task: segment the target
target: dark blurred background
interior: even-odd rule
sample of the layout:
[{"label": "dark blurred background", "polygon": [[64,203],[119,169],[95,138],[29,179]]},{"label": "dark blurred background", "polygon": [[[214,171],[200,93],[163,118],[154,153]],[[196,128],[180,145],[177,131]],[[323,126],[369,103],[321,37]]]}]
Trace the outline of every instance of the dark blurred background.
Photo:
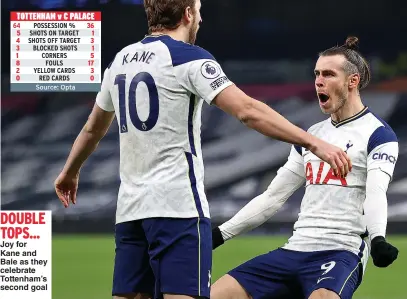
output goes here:
[{"label": "dark blurred background", "polygon": [[[319,111],[313,85],[313,68],[319,51],[344,42],[347,36],[356,34],[360,39],[360,50],[370,60],[373,76],[371,84],[363,93],[364,102],[391,125],[400,138],[400,154],[394,179],[389,189],[389,231],[394,232],[406,232],[407,210],[407,123],[406,119],[407,97],[407,41],[406,2],[382,0],[368,1],[313,1],[287,0],[283,1],[203,0],[202,12],[203,20],[197,43],[211,52],[221,63],[227,75],[250,95],[265,102],[304,129],[326,117]],[[87,0],[9,0],[2,2],[2,176],[2,209],[51,209],[54,214],[54,231],[112,231],[119,179],[118,166],[119,151],[116,122],[81,172],[77,207],[63,209],[53,191],[53,182],[63,165],[74,140],[84,123],[94,102],[95,93],[9,93],[9,31],[9,10],[102,10],[102,64],[103,70],[120,49],[143,38],[147,31],[146,19],[142,1],[130,0],[105,1]],[[214,223],[223,221],[230,217],[250,199],[263,192],[288,155],[289,145],[265,137],[248,129],[231,117],[213,107],[205,105],[202,130],[203,150],[206,169],[206,186]],[[265,227],[269,230],[289,232],[298,213],[303,190],[299,190]]]}]

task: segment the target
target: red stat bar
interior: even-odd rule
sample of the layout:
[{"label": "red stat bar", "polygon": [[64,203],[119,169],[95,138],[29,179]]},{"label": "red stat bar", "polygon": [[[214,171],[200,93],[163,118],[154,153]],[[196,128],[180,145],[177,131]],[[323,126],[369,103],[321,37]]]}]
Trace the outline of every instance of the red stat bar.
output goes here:
[{"label": "red stat bar", "polygon": [[44,12],[24,11],[18,12],[14,11],[10,13],[10,21],[101,21],[101,12],[91,11],[86,12],[86,11],[82,12],[78,11],[72,12],[74,11],[60,11]]}]

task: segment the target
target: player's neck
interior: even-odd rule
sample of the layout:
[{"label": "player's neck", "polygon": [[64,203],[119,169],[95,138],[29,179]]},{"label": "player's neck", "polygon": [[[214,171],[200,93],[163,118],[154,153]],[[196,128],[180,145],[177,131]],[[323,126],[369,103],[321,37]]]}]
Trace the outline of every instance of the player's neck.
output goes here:
[{"label": "player's neck", "polygon": [[360,96],[358,95],[356,96],[348,99],[344,106],[341,108],[336,112],[332,114],[331,115],[332,120],[336,122],[340,122],[353,116],[357,114],[362,111],[365,107],[361,100]]},{"label": "player's neck", "polygon": [[172,39],[184,42],[187,42],[187,35],[182,28],[177,28],[179,29],[171,30],[166,30],[166,29],[158,31],[153,32],[149,35],[153,36],[162,35],[167,35],[171,37]]}]

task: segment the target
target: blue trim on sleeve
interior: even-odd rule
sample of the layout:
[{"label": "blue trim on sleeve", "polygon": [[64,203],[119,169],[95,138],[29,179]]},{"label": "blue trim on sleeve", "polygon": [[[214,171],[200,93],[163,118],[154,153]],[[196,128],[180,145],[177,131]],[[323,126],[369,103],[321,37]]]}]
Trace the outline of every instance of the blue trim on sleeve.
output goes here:
[{"label": "blue trim on sleeve", "polygon": [[381,126],[375,130],[371,136],[370,137],[368,143],[367,150],[368,156],[372,150],[378,146],[389,142],[398,142],[397,136],[396,135],[392,129],[387,125],[387,127],[385,126]]}]

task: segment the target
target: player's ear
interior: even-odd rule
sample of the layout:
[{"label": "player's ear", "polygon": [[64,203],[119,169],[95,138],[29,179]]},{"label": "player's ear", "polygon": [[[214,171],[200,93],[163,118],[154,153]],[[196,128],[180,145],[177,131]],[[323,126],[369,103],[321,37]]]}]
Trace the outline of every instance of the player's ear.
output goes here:
[{"label": "player's ear", "polygon": [[349,80],[348,87],[351,88],[357,88],[358,85],[360,81],[360,75],[356,73],[357,74],[354,74],[350,75]]},{"label": "player's ear", "polygon": [[188,21],[188,23],[192,22],[194,16],[193,12],[193,8],[189,6],[185,9],[184,16],[185,21]]}]

